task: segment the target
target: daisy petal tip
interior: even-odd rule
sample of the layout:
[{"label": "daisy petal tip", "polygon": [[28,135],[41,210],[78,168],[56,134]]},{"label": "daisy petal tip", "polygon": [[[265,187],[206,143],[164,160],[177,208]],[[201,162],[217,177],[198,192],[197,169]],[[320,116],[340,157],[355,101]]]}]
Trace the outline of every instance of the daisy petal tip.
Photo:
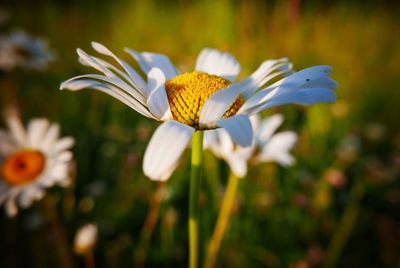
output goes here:
[{"label": "daisy petal tip", "polygon": [[104,52],[103,53],[108,51],[108,49],[103,45],[95,41],[92,41],[91,44],[92,48],[98,52],[100,53]]}]

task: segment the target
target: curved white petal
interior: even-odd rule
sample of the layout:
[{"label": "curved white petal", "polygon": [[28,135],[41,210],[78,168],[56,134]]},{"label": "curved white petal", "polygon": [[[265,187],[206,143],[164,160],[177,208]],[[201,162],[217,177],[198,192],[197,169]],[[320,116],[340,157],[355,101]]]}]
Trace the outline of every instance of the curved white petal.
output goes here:
[{"label": "curved white petal", "polygon": [[249,114],[256,113],[269,108],[286,104],[290,104],[309,105],[317,103],[331,103],[336,101],[336,93],[330,89],[322,88],[310,88],[306,89],[303,89],[296,92],[288,92],[277,94],[273,96],[267,101],[250,109]]},{"label": "curved white petal", "polygon": [[162,70],[167,80],[172,78],[178,75],[179,73],[168,57],[164,55],[155,53],[146,52],[140,53],[134,50],[125,47],[125,51],[131,55],[138,63],[144,73],[148,73],[152,68],[158,68]]},{"label": "curved white petal", "polygon": [[331,70],[331,66],[315,66],[300,71],[291,75],[260,91],[247,100],[245,104],[240,108],[239,113],[253,114],[274,106],[291,103],[305,105],[307,105],[319,102],[334,102],[336,99],[336,95],[333,90],[337,85],[335,81],[327,77]]},{"label": "curved white petal", "polygon": [[[332,69],[332,67],[327,65],[317,65],[319,66],[314,66],[306,68],[297,72],[295,72],[289,76],[283,79],[282,79],[271,86],[271,87],[284,86],[290,88],[302,87],[308,84],[313,83],[311,82],[322,77],[326,77],[331,73]],[[335,86],[333,88],[337,88],[337,84],[335,82]],[[324,85],[330,88],[332,87],[326,85]]]},{"label": "curved white petal", "polygon": [[148,145],[144,156],[143,165],[144,174],[153,180],[163,181],[168,179],[176,167],[179,160],[190,140],[195,129],[187,125],[171,120],[160,125],[153,135]]},{"label": "curved white petal", "polygon": [[145,104],[145,99],[144,95],[139,92],[134,88],[121,79],[117,77],[108,77],[103,75],[93,74],[85,74],[87,75],[82,75],[74,77],[64,82],[60,85],[60,89],[68,89],[74,91],[82,89],[86,87],[79,87],[74,84],[70,83],[78,80],[85,81],[90,80],[97,83],[97,84],[102,85],[109,86],[114,88],[119,89],[119,94],[124,96],[127,98],[132,98],[143,105]]},{"label": "curved white petal", "polygon": [[295,160],[290,154],[289,152],[295,144],[297,140],[297,134],[293,132],[289,131],[285,131],[274,135],[271,139],[260,148],[261,150],[257,158],[257,162],[262,162],[275,161],[284,166],[289,166],[294,164]]},{"label": "curved white petal", "polygon": [[138,101],[134,98],[115,86],[109,85],[105,83],[100,82],[93,79],[93,75],[83,75],[74,77],[64,82],[60,85],[60,89],[66,89],[74,91],[80,90],[86,88],[91,88],[100,91],[109,95],[117,99],[139,113],[149,118],[156,119],[150,112],[147,107]]},{"label": "curved white petal", "polygon": [[204,104],[200,113],[199,121],[200,127],[214,127],[216,122],[217,121],[222,118],[222,117],[227,110],[233,103],[240,94],[241,88],[239,84],[234,84],[229,87],[225,89],[217,91],[217,92],[210,96]]},{"label": "curved white petal", "polygon": [[197,71],[203,72],[214,75],[220,76],[228,80],[232,81],[236,78],[239,73],[241,68],[239,63],[231,54],[227,53],[223,53],[215,49],[206,48],[202,50],[197,59],[195,69]]},{"label": "curved white petal", "polygon": [[258,89],[262,87],[267,83],[276,77],[282,75],[286,75],[290,73],[292,65],[287,58],[282,58],[275,60],[267,60],[262,63],[255,72],[254,72],[247,78],[241,82],[243,85],[243,89],[242,94],[246,99],[250,97]]},{"label": "curved white petal", "polygon": [[258,144],[262,144],[266,142],[270,139],[273,134],[283,122],[283,116],[280,114],[275,114],[263,120],[261,124],[256,132],[256,140]]},{"label": "curved white petal", "polygon": [[16,114],[13,113],[6,116],[7,123],[10,130],[12,136],[18,144],[18,145],[22,146],[26,146],[27,138],[27,134],[23,125],[20,119]]},{"label": "curved white petal", "polygon": [[147,104],[149,109],[154,116],[158,119],[163,121],[168,119],[172,119],[172,116],[165,88],[165,81],[166,79],[163,72],[158,68],[152,68],[148,74],[148,85],[151,91],[147,100]]},{"label": "curved white petal", "polygon": [[[147,86],[142,78],[126,63],[124,69],[125,73],[120,70],[113,65],[99,58],[92,56],[88,54],[84,51],[78,48],[77,53],[79,57],[79,62],[84,65],[91,67],[101,72],[108,78],[118,83],[126,85],[127,91],[128,93],[134,92],[138,94],[143,96],[148,94]],[[126,84],[128,83],[131,85]]]},{"label": "curved white petal", "polygon": [[49,121],[45,119],[41,118],[42,119],[32,119],[29,123],[27,129],[28,141],[28,145],[33,148],[38,148],[49,126]]},{"label": "curved white petal", "polygon": [[120,66],[122,66],[125,71],[128,75],[129,76],[124,76],[128,81],[132,83],[132,85],[143,91],[147,90],[144,82],[140,75],[127,63],[123,60],[118,57],[102,44],[96,42],[92,42],[92,46],[95,50],[101,54],[112,57],[112,58],[116,60]]},{"label": "curved white petal", "polygon": [[252,128],[251,123],[248,116],[241,114],[242,115],[237,115],[224,119],[217,121],[217,125],[225,129],[229,134],[234,142],[238,144],[243,147],[251,146],[253,138],[253,132]]}]

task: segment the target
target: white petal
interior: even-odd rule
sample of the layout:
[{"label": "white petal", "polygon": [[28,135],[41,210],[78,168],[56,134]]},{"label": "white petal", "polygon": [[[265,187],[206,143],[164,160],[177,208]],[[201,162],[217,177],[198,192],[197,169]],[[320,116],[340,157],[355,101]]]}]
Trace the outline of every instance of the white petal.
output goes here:
[{"label": "white petal", "polygon": [[295,160],[289,153],[295,144],[297,140],[297,136],[294,132],[288,131],[284,131],[286,132],[281,132],[273,136],[262,148],[257,160],[259,162],[275,161],[284,166],[288,166],[294,164]]},{"label": "white petal", "polygon": [[256,139],[258,144],[262,144],[266,142],[270,139],[273,134],[283,122],[283,116],[280,114],[276,114],[274,115],[269,117],[263,120],[259,128],[256,133]]},{"label": "white petal", "polygon": [[50,175],[53,179],[63,179],[66,177],[68,177],[68,163],[61,163],[63,164],[58,164],[54,166],[51,170]]},{"label": "white petal", "polygon": [[291,72],[291,64],[286,57],[281,59],[264,61],[255,72],[251,74],[248,78],[241,82],[243,85],[243,89],[242,93],[245,98],[249,97],[258,89],[263,86],[274,78],[280,75],[285,75]]},{"label": "white petal", "polygon": [[218,129],[214,129],[210,130],[205,130],[204,132],[204,136],[203,145],[204,149],[209,149],[214,144],[218,144]]},{"label": "white petal", "polygon": [[247,100],[245,104],[240,108],[239,113],[253,114],[274,106],[291,103],[298,104],[307,105],[319,102],[334,102],[336,99],[336,94],[332,91],[337,85],[335,81],[327,77],[331,70],[331,67],[327,66],[315,66],[300,71],[291,75],[260,91]]},{"label": "white petal", "polygon": [[190,140],[195,130],[191,127],[173,120],[161,124],[153,135],[147,147],[144,157],[143,164],[144,174],[154,180],[166,180],[171,175]]},{"label": "white petal", "polygon": [[59,136],[60,130],[60,128],[59,124],[55,123],[53,123],[45,134],[39,146],[42,151],[48,153],[46,152],[50,152],[51,148],[55,143]]},{"label": "white petal", "polygon": [[149,109],[154,116],[160,120],[165,121],[163,120],[172,119],[172,116],[165,88],[165,77],[162,71],[157,68],[152,68],[148,74],[148,85],[151,90],[151,92],[147,100],[147,104]]},{"label": "white petal", "polygon": [[27,129],[28,140],[28,144],[30,147],[37,148],[42,140],[49,126],[49,121],[45,119],[34,119],[29,122]]},{"label": "white petal", "polygon": [[110,56],[111,57],[115,59],[123,68],[129,76],[130,79],[128,79],[134,86],[142,91],[146,90],[146,87],[143,80],[137,72],[127,63],[123,60],[118,57],[102,44],[96,42],[92,42],[92,47],[98,52],[104,55]]},{"label": "white petal", "polygon": [[166,79],[170,79],[178,75],[179,74],[175,67],[167,56],[160,54],[145,52],[142,55],[149,65],[152,68],[156,67],[162,70],[165,75]]},{"label": "white petal", "polygon": [[247,115],[236,115],[225,119],[222,119],[217,122],[217,125],[225,129],[230,135],[233,141],[241,146],[246,147],[252,145],[253,136],[253,132],[252,128],[251,123]]},{"label": "white petal", "polygon": [[225,89],[218,91],[209,97],[207,101],[205,102],[201,111],[199,121],[200,127],[215,127],[215,122],[222,118],[222,117],[229,107],[231,106],[238,96],[241,90],[240,85],[234,84],[229,87]]},{"label": "white petal", "polygon": [[80,90],[86,87],[90,87],[90,84],[83,87],[79,87],[75,84],[70,85],[72,81],[81,80],[85,81],[87,80],[99,83],[97,84],[113,87],[119,89],[119,94],[128,98],[132,98],[143,105],[145,104],[145,98],[143,94],[139,92],[133,87],[129,85],[124,81],[117,77],[108,77],[103,75],[93,74],[87,74],[85,75],[81,75],[70,79],[66,81],[61,84],[60,89],[67,89],[75,91]]},{"label": "white petal", "polygon": [[74,144],[74,138],[70,137],[64,137],[60,139],[54,144],[54,145],[51,150],[51,154],[57,154],[62,152],[62,151],[70,149]]},{"label": "white petal", "polygon": [[195,69],[197,71],[203,72],[214,75],[220,76],[228,80],[233,81],[239,73],[241,68],[239,63],[231,54],[227,53],[223,53],[215,49],[205,48],[201,52],[197,59]]},{"label": "white petal", "polygon": [[57,156],[56,157],[56,161],[59,162],[68,162],[72,160],[73,156],[72,152],[68,151],[64,151],[64,152],[60,154]]},{"label": "white petal", "polygon": [[[89,56],[92,58],[96,61],[96,63],[103,66],[113,72],[127,81],[141,94],[145,96],[149,94],[148,89],[146,84],[143,78],[138,74],[137,73],[137,77],[131,77],[126,73],[117,68],[113,65],[100,58],[93,56]],[[85,63],[81,61],[82,65],[86,65]],[[115,75],[110,75],[113,76]]]},{"label": "white petal", "polygon": [[[318,66],[314,66],[298,71],[283,79],[282,79],[271,86],[272,87],[283,86],[291,88],[302,87],[306,85],[307,84],[312,83],[312,81],[318,79],[322,77],[327,77],[330,73],[332,71],[332,67],[330,66],[324,65],[320,65]],[[335,86],[333,88],[337,88],[337,84],[335,82]],[[329,87],[327,88],[331,88],[331,86],[325,85],[323,85]]]},{"label": "white petal", "polygon": [[237,177],[242,178],[247,174],[247,160],[242,159],[238,158],[232,158],[227,161],[227,162],[231,170]]},{"label": "white petal", "polygon": [[232,154],[234,150],[236,145],[234,143],[229,133],[224,129],[220,128],[221,129],[216,129],[217,134],[218,132],[220,149],[221,150],[220,154],[222,157],[231,155]]},{"label": "white petal", "polygon": [[125,47],[125,51],[135,58],[144,73],[148,73],[152,68],[158,68],[162,70],[167,80],[172,78],[178,75],[179,73],[168,57],[164,55],[160,54],[153,53],[147,52],[139,53],[134,50]]},{"label": "white petal", "polygon": [[119,100],[134,110],[143,115],[153,119],[157,119],[149,112],[148,108],[134,98],[125,93],[124,91],[114,86],[94,80],[92,79],[93,75],[82,75],[70,79],[66,81],[61,84],[60,89],[66,89],[74,91],[79,90],[86,88],[90,88],[98,90],[111,96]]},{"label": "white petal", "polygon": [[83,75],[70,79],[62,84],[60,89],[81,90],[83,87],[80,88],[75,85],[75,88],[72,88],[70,84],[76,80],[81,79],[93,79],[97,82],[101,82],[107,86],[112,86],[118,88],[126,93],[139,102],[143,105],[145,102],[145,96],[147,96],[148,92],[147,86],[144,81],[140,76],[135,80],[127,74],[119,70],[111,64],[100,59],[89,55],[85,52],[83,50],[77,49],[77,54],[78,52],[80,62],[84,65],[90,66],[103,73],[105,75],[91,74],[87,75]]},{"label": "white petal", "polygon": [[44,191],[40,187],[35,185],[31,185],[31,186],[26,187],[21,193],[19,197],[19,203],[22,208],[26,208],[32,205],[33,202],[38,200],[42,198],[44,195]]},{"label": "white petal", "polygon": [[230,136],[224,129],[220,128],[216,129],[210,130],[205,131],[204,140],[204,148],[211,149],[211,150],[217,157],[225,159],[227,156],[231,156],[234,150],[235,146]]},{"label": "white petal", "polygon": [[6,117],[7,123],[13,137],[18,144],[18,145],[22,146],[26,146],[27,138],[27,134],[23,125],[19,117],[15,114],[11,114]]},{"label": "white petal", "polygon": [[331,103],[336,101],[336,93],[330,89],[324,88],[308,88],[292,92],[287,92],[273,95],[269,100],[261,104],[254,107],[247,113],[257,113],[261,111],[269,108],[286,104],[292,104],[309,105],[317,103]]}]

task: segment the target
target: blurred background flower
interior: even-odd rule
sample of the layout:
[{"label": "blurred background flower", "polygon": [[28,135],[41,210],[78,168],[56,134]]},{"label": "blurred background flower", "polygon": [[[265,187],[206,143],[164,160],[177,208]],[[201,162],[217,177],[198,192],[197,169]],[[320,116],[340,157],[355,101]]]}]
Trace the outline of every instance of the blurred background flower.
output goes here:
[{"label": "blurred background flower", "polygon": [[18,67],[29,70],[44,70],[47,66],[49,61],[54,60],[54,54],[48,49],[47,44],[44,40],[38,38],[32,37],[21,31],[16,31],[6,34],[0,34],[0,68],[4,71],[10,71]]},{"label": "blurred background flower", "polygon": [[12,217],[17,215],[18,207],[25,208],[31,206],[34,201],[38,201],[44,197],[46,189],[56,185],[67,187],[70,183],[69,169],[73,156],[72,152],[68,150],[72,147],[74,140],[72,137],[60,137],[60,127],[57,123],[51,124],[47,119],[41,118],[35,118],[30,121],[26,129],[15,112],[11,111],[6,114],[6,120],[8,123],[8,131],[0,130],[0,204],[4,204],[8,216]]}]

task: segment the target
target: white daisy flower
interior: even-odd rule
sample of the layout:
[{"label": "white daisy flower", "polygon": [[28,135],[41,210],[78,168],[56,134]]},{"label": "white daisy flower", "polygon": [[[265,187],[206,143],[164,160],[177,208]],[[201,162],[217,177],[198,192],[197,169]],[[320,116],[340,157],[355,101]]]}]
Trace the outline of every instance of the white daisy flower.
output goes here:
[{"label": "white daisy flower", "polygon": [[277,114],[260,121],[258,115],[255,115],[250,118],[254,134],[253,140],[251,146],[243,147],[235,144],[227,132],[223,129],[219,129],[205,132],[204,146],[212,151],[218,157],[225,160],[234,174],[239,177],[244,177],[247,172],[247,164],[252,163],[257,164],[267,162],[276,162],[281,165],[286,167],[294,164],[295,160],[289,151],[292,149],[297,140],[297,134],[291,131],[275,132],[283,122],[283,115]]},{"label": "white daisy flower", "polygon": [[32,37],[21,31],[17,31],[6,35],[0,35],[0,70],[10,71],[18,67],[26,69],[41,70],[45,69],[50,61],[54,59],[53,53],[49,50],[46,42],[41,39]]},{"label": "white daisy flower", "polygon": [[78,90],[85,88],[92,88],[113,96],[144,116],[163,122],[155,132],[145,152],[143,165],[144,173],[153,180],[167,180],[177,165],[179,159],[195,131],[219,128],[224,128],[229,134],[234,142],[243,146],[250,146],[253,134],[249,116],[274,106],[291,103],[306,105],[318,102],[335,102],[336,96],[333,90],[337,85],[328,75],[332,68],[328,66],[316,66],[299,71],[271,85],[266,86],[273,78],[290,73],[291,65],[287,59],[269,60],[262,63],[259,68],[246,79],[236,82],[235,78],[240,73],[240,64],[232,55],[208,48],[201,52],[196,62],[195,71],[181,74],[166,56],[148,52],[140,53],[130,49],[125,49],[137,62],[143,72],[147,75],[147,79],[142,78],[137,71],[101,44],[92,42],[92,46],[98,53],[113,58],[122,69],[100,58],[89,55],[80,49],[77,50],[80,62],[103,73],[103,75],[95,74],[82,75],[70,79],[61,84],[61,89]]},{"label": "white daisy flower", "polygon": [[69,150],[75,141],[70,137],[59,138],[59,124],[51,124],[47,119],[32,119],[25,130],[19,118],[15,115],[8,115],[7,120],[9,130],[0,130],[0,205],[5,204],[6,213],[11,217],[16,215],[18,211],[18,207],[25,208],[30,206],[33,202],[41,199],[45,193],[45,189],[55,185],[66,186],[70,183],[70,179],[68,175],[69,168],[73,155]]},{"label": "white daisy flower", "polygon": [[75,235],[74,240],[74,250],[77,254],[81,255],[85,255],[91,252],[93,249],[96,243],[98,230],[97,225],[93,224],[87,224],[78,229],[78,230]]}]

